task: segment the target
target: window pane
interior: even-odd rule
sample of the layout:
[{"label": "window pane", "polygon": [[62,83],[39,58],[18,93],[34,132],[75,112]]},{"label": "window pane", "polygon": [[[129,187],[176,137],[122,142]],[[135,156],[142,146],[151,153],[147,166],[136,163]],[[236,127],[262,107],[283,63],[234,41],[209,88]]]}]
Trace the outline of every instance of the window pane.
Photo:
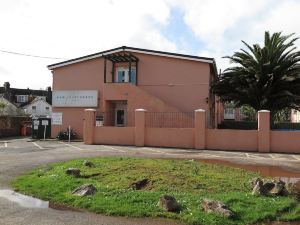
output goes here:
[{"label": "window pane", "polygon": [[118,77],[117,82],[124,82],[125,75],[125,71],[121,70],[119,70],[118,73]]},{"label": "window pane", "polygon": [[131,83],[136,84],[136,70],[134,69],[132,70],[131,71],[130,77]]}]

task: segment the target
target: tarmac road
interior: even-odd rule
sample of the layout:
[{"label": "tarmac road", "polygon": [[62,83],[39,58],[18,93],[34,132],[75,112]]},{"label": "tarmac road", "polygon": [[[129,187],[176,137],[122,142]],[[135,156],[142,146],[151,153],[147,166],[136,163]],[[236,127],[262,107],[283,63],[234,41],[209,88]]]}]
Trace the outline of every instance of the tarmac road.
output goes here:
[{"label": "tarmac road", "polygon": [[[11,189],[10,183],[13,178],[24,173],[37,166],[53,162],[63,161],[76,158],[100,156],[121,156],[162,158],[191,159],[213,159],[224,160],[239,163],[256,165],[261,164],[267,165],[280,166],[295,172],[300,172],[300,155],[272,154],[267,154],[213,151],[203,150],[203,151],[184,149],[151,148],[147,147],[139,148],[135,147],[123,146],[89,145],[85,145],[80,142],[75,142],[69,143],[50,140],[48,141],[38,141],[32,142],[27,138],[16,138],[12,139],[0,139],[0,190]],[[137,218],[114,217],[106,216],[85,212],[80,212],[68,210],[57,210],[49,208],[28,208],[0,197],[0,224],[3,225],[84,225],[141,225],[175,225],[180,223],[171,220],[163,219]]]}]

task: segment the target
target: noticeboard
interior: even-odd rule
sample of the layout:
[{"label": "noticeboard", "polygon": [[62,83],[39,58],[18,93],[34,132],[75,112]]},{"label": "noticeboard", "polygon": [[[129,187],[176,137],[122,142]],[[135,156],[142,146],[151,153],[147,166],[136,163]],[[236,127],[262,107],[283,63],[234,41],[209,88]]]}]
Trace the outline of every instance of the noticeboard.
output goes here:
[{"label": "noticeboard", "polygon": [[54,125],[62,125],[62,121],[63,113],[61,112],[53,112],[52,115],[52,119],[51,124]]}]

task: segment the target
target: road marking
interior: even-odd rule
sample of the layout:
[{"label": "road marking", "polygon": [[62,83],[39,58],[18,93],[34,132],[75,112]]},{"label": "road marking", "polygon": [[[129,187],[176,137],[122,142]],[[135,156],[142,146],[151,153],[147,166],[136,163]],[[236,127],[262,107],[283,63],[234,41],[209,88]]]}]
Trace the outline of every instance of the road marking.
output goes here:
[{"label": "road marking", "polygon": [[102,145],[103,147],[114,150],[114,151],[125,152],[126,152],[126,151],[119,149],[109,146],[105,145]]},{"label": "road marking", "polygon": [[81,148],[73,145],[62,142],[59,142],[67,146],[80,150],[85,150]]},{"label": "road marking", "polygon": [[292,155],[293,158],[300,161],[300,156],[296,156]]},{"label": "road marking", "polygon": [[43,147],[34,142],[31,142],[31,143],[40,149],[45,149]]},{"label": "road marking", "polygon": [[7,148],[8,147],[8,143],[6,142],[4,142],[4,147]]},{"label": "road marking", "polygon": [[175,153],[169,152],[169,153],[158,150],[153,149],[148,147],[143,147],[142,150],[147,150],[152,151],[157,153],[166,154],[170,154],[175,155],[173,154],[177,154],[179,153]]},{"label": "road marking", "polygon": [[278,158],[276,157],[272,154],[267,154],[273,159]]},{"label": "road marking", "polygon": [[250,158],[256,158],[260,159],[264,159],[266,158],[259,156],[261,155],[249,154]]}]

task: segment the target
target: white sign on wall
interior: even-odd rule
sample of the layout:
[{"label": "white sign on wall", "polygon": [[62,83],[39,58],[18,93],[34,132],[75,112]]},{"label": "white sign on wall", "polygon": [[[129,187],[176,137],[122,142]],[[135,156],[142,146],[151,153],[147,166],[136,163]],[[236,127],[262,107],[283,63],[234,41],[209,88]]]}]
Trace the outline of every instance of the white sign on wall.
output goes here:
[{"label": "white sign on wall", "polygon": [[98,103],[98,91],[96,90],[73,90],[71,91],[53,91],[52,99],[52,103],[53,107],[97,107]]},{"label": "white sign on wall", "polygon": [[62,125],[62,117],[63,113],[59,112],[53,112],[52,115],[52,119],[51,124],[54,125]]}]

